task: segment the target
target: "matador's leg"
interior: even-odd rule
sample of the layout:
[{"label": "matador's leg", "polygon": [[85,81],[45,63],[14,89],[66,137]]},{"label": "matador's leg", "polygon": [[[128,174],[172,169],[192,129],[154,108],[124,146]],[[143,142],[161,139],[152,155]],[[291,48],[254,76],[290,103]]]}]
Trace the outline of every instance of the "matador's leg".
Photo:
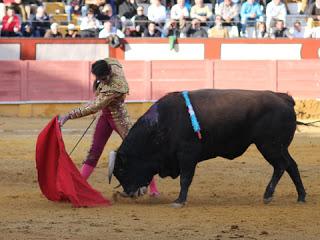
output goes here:
[{"label": "matador's leg", "polygon": [[111,116],[110,112],[106,109],[104,109],[101,113],[97,122],[95,130],[93,136],[92,144],[89,151],[85,161],[81,169],[81,175],[86,179],[88,179],[91,174],[96,166],[99,159],[104,149],[105,145],[109,138],[113,130],[113,129],[108,120]]}]

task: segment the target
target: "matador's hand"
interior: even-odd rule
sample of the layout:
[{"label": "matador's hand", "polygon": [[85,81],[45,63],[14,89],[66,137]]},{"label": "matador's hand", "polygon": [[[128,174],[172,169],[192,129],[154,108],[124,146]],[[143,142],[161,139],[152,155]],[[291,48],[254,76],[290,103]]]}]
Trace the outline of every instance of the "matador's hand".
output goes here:
[{"label": "matador's hand", "polygon": [[65,123],[66,122],[70,119],[70,118],[69,114],[64,115],[60,116],[59,115],[58,121],[61,128]]}]

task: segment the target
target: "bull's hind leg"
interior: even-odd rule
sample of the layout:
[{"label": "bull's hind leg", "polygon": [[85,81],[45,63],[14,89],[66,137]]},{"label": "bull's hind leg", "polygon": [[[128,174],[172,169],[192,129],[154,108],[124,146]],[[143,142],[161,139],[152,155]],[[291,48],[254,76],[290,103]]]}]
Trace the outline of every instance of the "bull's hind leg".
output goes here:
[{"label": "bull's hind leg", "polygon": [[267,203],[271,202],[276,187],[281,177],[285,171],[287,171],[295,185],[298,193],[298,202],[304,202],[306,194],[301,180],[297,165],[293,159],[290,155],[287,148],[284,148],[280,146],[275,146],[257,145],[259,150],[267,161],[273,166],[274,170],[273,175],[269,183],[266,188],[264,195],[264,202]]},{"label": "bull's hind leg", "polygon": [[264,203],[266,204],[271,202],[277,185],[283,174],[288,164],[285,158],[282,156],[280,147],[279,146],[259,145],[257,143],[257,148],[268,162],[272,165],[274,169],[273,174],[270,181],[267,186],[264,195]]},{"label": "bull's hind leg", "polygon": [[272,200],[275,189],[275,188],[277,185],[284,172],[284,169],[277,167],[274,166],[274,169],[272,177],[269,183],[266,188],[263,199],[265,204],[270,203]]},{"label": "bull's hind leg", "polygon": [[284,152],[283,150],[283,155],[287,160],[289,163],[288,167],[286,169],[290,177],[295,185],[298,194],[298,198],[297,201],[300,202],[305,202],[306,193],[300,175],[297,164],[296,163],[294,159],[292,158],[287,149]]}]

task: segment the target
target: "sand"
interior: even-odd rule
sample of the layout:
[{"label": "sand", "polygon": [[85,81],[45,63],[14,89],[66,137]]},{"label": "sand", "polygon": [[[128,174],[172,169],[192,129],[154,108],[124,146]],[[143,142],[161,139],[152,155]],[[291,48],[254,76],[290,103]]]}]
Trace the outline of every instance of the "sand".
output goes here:
[{"label": "sand", "polygon": [[[57,203],[49,201],[42,195],[38,186],[35,164],[35,146],[37,135],[50,119],[36,118],[16,118],[0,117],[0,239],[213,239],[271,239],[286,240],[299,239],[316,240],[320,239],[320,130],[313,127],[300,127],[289,150],[298,164],[307,193],[307,202],[301,205],[296,202],[297,196],[294,186],[286,173],[283,177],[276,190],[273,202],[267,205],[263,204],[262,198],[265,188],[271,177],[272,169],[253,145],[242,157],[231,161],[220,158],[213,159],[199,164],[190,191],[187,205],[181,209],[173,209],[170,205],[177,197],[179,190],[179,179],[166,178],[157,180],[161,195],[157,198],[145,196],[137,200],[121,199],[109,207],[85,208],[74,208],[68,203]],[[110,186],[107,182],[107,152],[118,147],[121,139],[115,133],[108,144],[95,172],[89,180],[90,184],[110,199],[118,182],[114,178]],[[64,127],[64,138],[67,148],[71,149],[89,122],[90,118],[70,121]],[[87,135],[72,155],[73,162],[79,167],[90,145],[92,130]]]}]

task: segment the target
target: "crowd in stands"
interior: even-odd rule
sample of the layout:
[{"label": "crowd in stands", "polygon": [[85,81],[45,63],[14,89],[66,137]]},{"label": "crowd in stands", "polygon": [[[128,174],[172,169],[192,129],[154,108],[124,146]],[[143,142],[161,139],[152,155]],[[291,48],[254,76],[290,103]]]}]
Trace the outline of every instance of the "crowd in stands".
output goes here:
[{"label": "crowd in stands", "polygon": [[[275,38],[304,38],[309,37],[320,38],[320,0],[293,0],[299,1],[299,9],[295,15],[290,12],[287,0],[150,0],[66,0],[58,2],[53,2],[41,0],[0,0],[0,19],[1,37],[24,37],[65,38],[107,38],[111,35],[116,35],[120,38],[129,37],[168,37],[183,38],[187,37],[198,38],[230,38],[234,37]],[[62,4],[63,8],[49,12],[47,6],[54,3]],[[66,17],[64,21],[57,21],[56,17],[61,14]]]}]

